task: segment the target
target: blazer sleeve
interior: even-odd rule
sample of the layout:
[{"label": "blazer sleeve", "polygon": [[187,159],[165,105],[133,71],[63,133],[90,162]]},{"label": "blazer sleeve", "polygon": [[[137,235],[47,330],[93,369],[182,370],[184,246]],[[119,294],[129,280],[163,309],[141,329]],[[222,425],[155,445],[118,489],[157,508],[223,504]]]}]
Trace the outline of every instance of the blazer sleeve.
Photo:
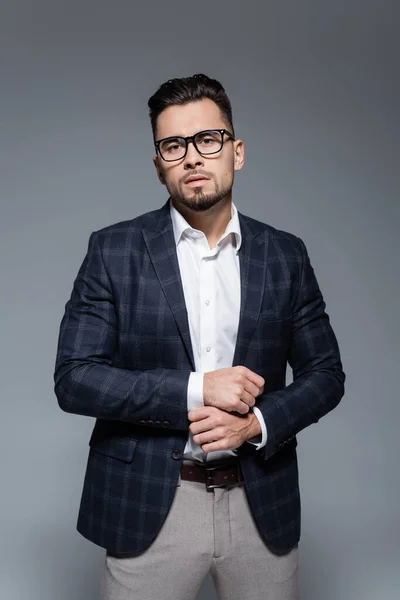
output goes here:
[{"label": "blazer sleeve", "polygon": [[67,412],[105,419],[150,425],[155,421],[170,429],[188,430],[190,424],[187,415],[187,390],[190,371],[159,368],[145,371],[121,369],[112,365],[117,343],[117,320],[111,282],[104,263],[97,232],[90,235],[87,253],[80,268],[69,300],[66,305],[60,327],[54,377],[54,390],[61,409]]},{"label": "blazer sleeve", "polygon": [[293,382],[283,389],[260,395],[255,403],[263,415],[268,431],[267,445],[259,451],[266,460],[293,439],[297,433],[318,420],[337,406],[344,393],[345,375],[343,371],[337,340],[330,324],[330,320],[325,310],[325,304],[304,243],[298,237],[302,253],[300,283],[293,305],[292,330],[288,361],[293,370]]}]

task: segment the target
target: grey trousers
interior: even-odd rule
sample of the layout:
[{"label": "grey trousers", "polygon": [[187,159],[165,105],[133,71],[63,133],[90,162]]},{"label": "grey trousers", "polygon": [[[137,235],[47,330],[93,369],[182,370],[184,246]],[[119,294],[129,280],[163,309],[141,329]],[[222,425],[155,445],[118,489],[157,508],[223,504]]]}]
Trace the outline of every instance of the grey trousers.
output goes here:
[{"label": "grey trousers", "polygon": [[260,536],[250,511],[243,484],[237,484],[229,488],[217,488],[208,493],[204,484],[185,480],[180,480],[171,508],[156,539],[141,555],[118,557],[106,553],[100,593],[101,600],[195,600],[204,579],[210,572],[220,600],[298,600],[298,546],[288,554],[279,557],[270,552]]}]

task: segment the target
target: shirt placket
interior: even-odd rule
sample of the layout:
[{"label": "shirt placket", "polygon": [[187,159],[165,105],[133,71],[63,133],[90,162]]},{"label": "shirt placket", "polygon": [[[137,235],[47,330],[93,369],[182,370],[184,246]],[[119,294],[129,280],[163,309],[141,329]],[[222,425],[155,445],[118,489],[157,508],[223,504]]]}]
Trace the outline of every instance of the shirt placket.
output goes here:
[{"label": "shirt placket", "polygon": [[[215,252],[206,252],[202,248],[202,256],[200,262],[199,291],[200,309],[200,345],[201,367],[202,372],[214,371],[216,367],[216,333],[217,329],[216,314],[215,264]],[[207,462],[208,456],[205,452],[204,459]]]}]

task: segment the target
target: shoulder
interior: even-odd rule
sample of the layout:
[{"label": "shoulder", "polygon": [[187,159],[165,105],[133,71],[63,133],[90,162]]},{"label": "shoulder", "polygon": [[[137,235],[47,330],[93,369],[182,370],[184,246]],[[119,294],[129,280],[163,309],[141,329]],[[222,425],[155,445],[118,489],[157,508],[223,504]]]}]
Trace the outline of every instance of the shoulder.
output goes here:
[{"label": "shoulder", "polygon": [[268,252],[275,252],[281,255],[296,257],[301,260],[307,251],[304,243],[302,239],[293,233],[279,229],[271,225],[245,215],[240,214],[241,221],[252,233],[260,238],[268,241]]},{"label": "shoulder", "polygon": [[96,238],[99,242],[101,244],[107,243],[113,245],[126,241],[127,238],[134,239],[141,234],[142,230],[154,227],[159,219],[160,209],[157,209],[140,215],[132,219],[114,223],[95,231],[91,234],[91,238]]}]

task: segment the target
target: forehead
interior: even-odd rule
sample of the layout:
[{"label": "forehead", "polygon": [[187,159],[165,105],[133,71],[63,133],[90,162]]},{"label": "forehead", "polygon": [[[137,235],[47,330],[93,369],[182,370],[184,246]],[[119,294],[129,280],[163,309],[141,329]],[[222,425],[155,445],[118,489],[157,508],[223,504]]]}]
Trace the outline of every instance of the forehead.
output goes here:
[{"label": "forehead", "polygon": [[176,135],[185,136],[192,135],[199,131],[207,129],[222,128],[226,127],[219,108],[217,104],[210,99],[206,98],[183,105],[176,105],[168,107],[158,116],[156,137],[159,139]]}]

